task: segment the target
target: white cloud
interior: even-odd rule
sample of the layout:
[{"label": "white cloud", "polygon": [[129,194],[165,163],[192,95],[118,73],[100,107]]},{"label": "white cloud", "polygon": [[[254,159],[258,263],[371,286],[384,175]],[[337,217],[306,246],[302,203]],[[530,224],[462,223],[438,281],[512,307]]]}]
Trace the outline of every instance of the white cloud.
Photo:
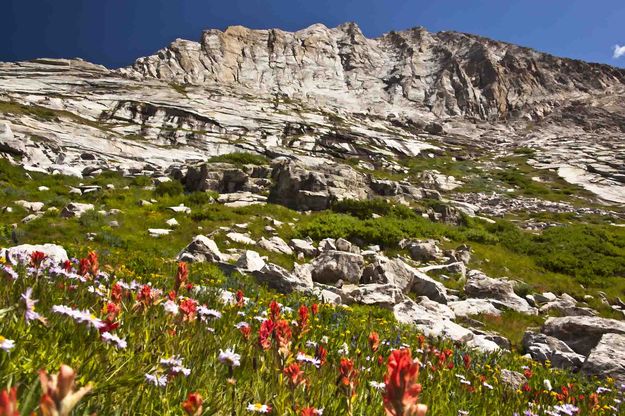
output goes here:
[{"label": "white cloud", "polygon": [[613,58],[616,59],[620,58],[620,57],[625,55],[625,46],[615,45],[613,49]]}]

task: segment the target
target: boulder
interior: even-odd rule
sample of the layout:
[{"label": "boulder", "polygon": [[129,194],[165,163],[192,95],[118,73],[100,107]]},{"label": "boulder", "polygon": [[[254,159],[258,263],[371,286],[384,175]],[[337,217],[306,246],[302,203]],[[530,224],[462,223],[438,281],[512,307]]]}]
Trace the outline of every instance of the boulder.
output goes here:
[{"label": "boulder", "polygon": [[257,243],[252,239],[251,239],[249,235],[236,232],[230,232],[226,234],[226,236],[229,240],[235,243],[246,245],[254,245]]},{"label": "boulder", "polygon": [[361,284],[392,284],[406,294],[412,288],[414,277],[416,271],[408,265],[399,259],[390,259],[384,256],[375,256],[375,260],[364,268],[360,281]]},{"label": "boulder", "polygon": [[148,234],[152,237],[156,237],[165,236],[170,234],[172,230],[170,229],[159,229],[152,228],[148,229]]},{"label": "boulder", "polygon": [[341,288],[344,297],[353,299],[354,302],[365,305],[375,305],[383,307],[391,308],[404,299],[404,294],[395,285],[389,284],[367,284],[363,285],[346,285]]},{"label": "boulder", "polygon": [[625,335],[612,333],[606,333],[601,338],[598,344],[591,352],[584,363],[581,369],[586,374],[604,377],[610,377],[614,379],[618,385],[625,384]]},{"label": "boulder", "polygon": [[93,210],[94,208],[93,204],[82,203],[78,203],[72,202],[63,208],[60,214],[61,218],[68,218],[75,217],[79,218],[85,213],[90,210]]},{"label": "boulder", "polygon": [[281,238],[276,236],[266,239],[263,237],[257,242],[258,246],[266,250],[271,252],[280,253],[288,255],[292,255],[293,251],[289,245]]},{"label": "boulder", "polygon": [[196,262],[222,262],[226,260],[225,256],[220,251],[216,243],[211,239],[203,235],[199,235],[194,238],[192,242],[178,254],[177,258],[179,261]]},{"label": "boulder", "polygon": [[449,302],[448,306],[453,310],[457,317],[468,317],[478,315],[486,315],[497,316],[501,315],[500,310],[495,307],[488,299],[481,299],[473,298],[459,301]]},{"label": "boulder", "polygon": [[[574,298],[564,293],[560,298],[549,296],[543,296],[547,294],[543,294],[534,296],[537,302],[544,304],[539,308],[539,313],[544,314],[555,312],[562,316],[596,316],[597,312],[590,308],[586,307],[578,307],[577,302]],[[544,303],[545,299],[548,303]]]},{"label": "boulder", "polygon": [[510,309],[522,313],[535,315],[538,311],[529,305],[527,301],[514,293],[514,283],[506,279],[496,279],[488,277],[483,273],[477,270],[473,270],[467,273],[467,281],[465,285],[465,292],[467,296],[479,298],[491,299],[498,301],[493,305]]},{"label": "boulder", "polygon": [[318,249],[313,245],[311,240],[295,239],[291,239],[289,243],[291,248],[297,253],[301,253],[308,257],[313,257],[318,255]]},{"label": "boulder", "polygon": [[565,317],[557,317],[547,319],[542,328],[541,332],[563,341],[574,351],[579,354],[588,355],[597,345],[604,334],[612,333],[619,334],[625,334],[625,322],[611,319],[596,317],[576,316],[569,316]]},{"label": "boulder", "polygon": [[49,260],[56,264],[62,263],[68,260],[68,254],[62,246],[54,244],[45,244],[39,245],[23,244],[5,249],[0,249],[0,258],[4,258],[8,263],[15,264],[20,261],[29,261],[30,254],[37,251],[43,252]]},{"label": "boulder", "polygon": [[332,250],[323,252],[311,262],[312,270],[312,279],[316,282],[328,284],[333,284],[341,280],[348,283],[357,283],[359,282],[364,264],[364,260],[362,256],[357,254]]},{"label": "boulder", "polygon": [[26,210],[34,213],[38,212],[42,210],[45,204],[42,202],[33,202],[21,200],[19,200],[14,202],[15,205],[20,206]]},{"label": "boulder", "polygon": [[436,260],[442,257],[442,252],[438,246],[436,240],[428,240],[422,241],[416,240],[418,241],[404,241],[400,242],[400,247],[405,248],[409,251],[411,258],[417,261],[424,261],[422,262],[432,261]]},{"label": "boulder", "polygon": [[260,282],[266,284],[271,288],[283,293],[290,293],[295,291],[302,292],[308,292],[313,290],[313,280],[305,273],[290,273],[285,269],[277,265],[268,262],[262,269],[252,272],[252,275]]},{"label": "boulder", "polygon": [[265,262],[257,252],[250,250],[246,250],[239,258],[236,263],[236,267],[240,268],[246,271],[256,271],[260,270],[265,266]]},{"label": "boulder", "polygon": [[585,357],[573,351],[567,344],[556,338],[543,334],[527,331],[524,335],[522,342],[525,351],[535,360],[541,362],[550,361],[555,368],[562,368],[575,369],[580,367],[584,361]]}]

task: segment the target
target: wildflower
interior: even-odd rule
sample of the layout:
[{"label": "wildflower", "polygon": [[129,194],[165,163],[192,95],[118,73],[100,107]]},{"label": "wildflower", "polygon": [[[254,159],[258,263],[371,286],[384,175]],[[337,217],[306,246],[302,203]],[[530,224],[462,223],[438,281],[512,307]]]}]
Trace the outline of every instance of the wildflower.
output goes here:
[{"label": "wildflower", "polygon": [[68,416],[77,404],[91,389],[91,384],[81,388],[77,391],[74,391],[74,381],[76,377],[75,371],[70,367],[66,365],[61,365],[58,373],[53,375],[49,376],[45,370],[40,370],[39,375],[42,392],[40,403],[41,414],[55,416]]},{"label": "wildflower", "polygon": [[114,283],[111,288],[111,300],[116,304],[117,304],[121,303],[122,297],[122,288],[120,284],[118,283]]},{"label": "wildflower", "polygon": [[275,327],[275,323],[270,320],[266,320],[262,322],[259,331],[259,345],[262,349],[267,350],[271,348],[271,336],[273,332]]},{"label": "wildflower", "polygon": [[40,268],[43,262],[46,258],[46,254],[40,251],[33,251],[30,255],[30,264],[33,268],[38,269]]},{"label": "wildflower", "polygon": [[30,321],[37,320],[45,324],[45,319],[40,314],[35,311],[35,304],[39,301],[32,299],[32,288],[27,288],[25,292],[21,296],[21,298],[24,302],[26,306],[25,319],[28,324]]},{"label": "wildflower", "polygon": [[320,360],[314,357],[305,354],[301,352],[297,354],[296,359],[297,361],[306,363],[311,364],[318,368],[319,368],[321,364]]},{"label": "wildflower", "polygon": [[543,379],[543,384],[546,390],[551,391],[552,389],[552,385],[550,381],[551,380],[546,379],[544,381]]},{"label": "wildflower", "polygon": [[137,299],[143,307],[147,307],[153,303],[156,297],[156,295],[152,289],[149,285],[143,285],[137,295]]},{"label": "wildflower", "polygon": [[300,384],[304,383],[303,372],[297,363],[292,363],[283,370],[284,375],[286,376],[289,382],[291,387],[294,388]]},{"label": "wildflower", "polygon": [[201,319],[210,318],[215,319],[219,319],[222,317],[222,313],[214,309],[210,309],[203,305],[198,307],[197,308],[197,312]]},{"label": "wildflower", "polygon": [[105,332],[101,334],[101,338],[107,343],[114,344],[117,348],[122,349],[126,348],[127,346],[127,342],[123,339],[120,338],[116,335],[112,334],[109,332]]},{"label": "wildflower", "polygon": [[157,387],[164,387],[166,386],[168,381],[166,376],[163,375],[159,376],[160,375],[145,374],[145,378],[149,384],[151,384]]},{"label": "wildflower", "polygon": [[190,298],[186,298],[181,302],[179,308],[181,312],[182,310],[184,320],[192,321],[195,320],[196,315],[197,311],[197,301]]},{"label": "wildflower", "polygon": [[272,409],[271,406],[264,404],[257,403],[253,404],[251,403],[247,405],[247,410],[251,412],[260,413],[270,413]]},{"label": "wildflower", "polygon": [[469,369],[471,365],[471,358],[469,354],[465,353],[463,356],[463,361],[465,369]]},{"label": "wildflower", "polygon": [[92,275],[94,278],[98,276],[99,270],[99,263],[97,253],[94,251],[90,251],[87,256],[88,261],[90,266],[89,271]]},{"label": "wildflower", "polygon": [[175,302],[171,300],[167,300],[163,305],[164,308],[167,313],[169,313],[173,315],[177,315],[179,312],[179,308],[176,302]]},{"label": "wildflower", "polygon": [[278,349],[284,353],[288,352],[291,343],[292,333],[289,323],[285,320],[281,320],[277,322],[274,331],[274,336],[277,342]]},{"label": "wildflower", "polygon": [[18,273],[12,268],[9,266],[2,265],[1,267],[0,265],[0,271],[4,273],[9,278],[13,280],[17,280],[19,277]]},{"label": "wildflower", "polygon": [[311,309],[313,316],[315,316],[317,315],[319,311],[319,307],[318,304],[314,303],[311,305]]},{"label": "wildflower", "polygon": [[54,305],[52,309],[53,312],[68,316],[72,318],[79,323],[84,323],[91,324],[95,328],[99,330],[105,326],[105,323],[87,310],[82,311],[73,309],[69,307],[62,305]]},{"label": "wildflower", "polygon": [[597,394],[602,394],[607,393],[612,391],[611,389],[600,386],[599,386],[596,391]]},{"label": "wildflower", "polygon": [[188,394],[187,400],[182,403],[182,407],[187,415],[194,416],[198,416],[202,414],[203,410],[203,399],[201,395],[197,392],[193,392]]},{"label": "wildflower", "polygon": [[319,360],[320,365],[323,365],[326,361],[327,354],[327,350],[321,345],[318,345],[316,351],[315,357]]},{"label": "wildflower", "polygon": [[354,363],[352,360],[342,357],[340,361],[340,365],[339,369],[340,375],[339,380],[342,385],[349,387],[352,391],[356,384],[356,378],[359,370],[354,369]]},{"label": "wildflower", "polygon": [[239,307],[243,307],[245,303],[244,294],[242,290],[237,290],[236,294],[235,295],[236,305]]},{"label": "wildflower", "polygon": [[272,300],[269,305],[270,309],[271,316],[271,320],[275,322],[280,316],[281,309],[279,304],[274,300]]},{"label": "wildflower", "polygon": [[495,388],[492,385],[484,381],[482,384],[482,385],[490,390],[492,390]]},{"label": "wildflower", "polygon": [[306,327],[307,329],[309,317],[309,311],[306,305],[301,305],[298,311],[298,325],[301,329],[302,333]]},{"label": "wildflower", "polygon": [[312,407],[309,407],[302,409],[301,416],[318,416],[323,415],[323,409],[317,409]]},{"label": "wildflower", "polygon": [[579,411],[579,408],[571,404],[565,404],[563,405],[555,405],[553,409],[560,414],[564,414],[568,416],[572,416],[576,415]]},{"label": "wildflower", "polygon": [[177,293],[182,285],[186,283],[188,279],[188,274],[189,274],[187,266],[188,265],[184,262],[179,262],[176,277],[175,276],[174,292]]},{"label": "wildflower", "polygon": [[233,347],[231,350],[230,348],[223,351],[221,349],[218,358],[221,363],[226,365],[230,367],[240,367],[240,360],[241,356],[235,353]]},{"label": "wildflower", "polygon": [[469,411],[463,410],[458,410],[458,411],[457,415],[460,416],[468,416],[470,414]]},{"label": "wildflower", "polygon": [[368,339],[369,345],[372,351],[375,352],[378,350],[380,342],[379,336],[377,332],[371,332],[368,337]]},{"label": "wildflower", "polygon": [[3,389],[0,393],[0,415],[5,416],[20,416],[20,412],[18,411],[17,400],[17,392],[15,386],[9,391]]},{"label": "wildflower", "polygon": [[388,416],[424,416],[427,410],[427,406],[418,403],[418,397],[422,389],[421,385],[416,382],[418,378],[420,363],[413,361],[410,349],[393,350],[389,357],[387,367],[387,373],[384,380],[385,384],[385,391],[383,397],[385,410]]},{"label": "wildflower", "polygon": [[383,382],[369,381],[369,385],[376,390],[381,391],[385,390],[386,384]]},{"label": "wildflower", "polygon": [[251,327],[248,323],[244,322],[241,322],[236,325],[236,328],[238,328],[240,332],[246,340],[249,340],[251,333]]},{"label": "wildflower", "polygon": [[342,355],[349,355],[349,350],[348,345],[344,342],[340,349],[337,350],[338,353]]}]

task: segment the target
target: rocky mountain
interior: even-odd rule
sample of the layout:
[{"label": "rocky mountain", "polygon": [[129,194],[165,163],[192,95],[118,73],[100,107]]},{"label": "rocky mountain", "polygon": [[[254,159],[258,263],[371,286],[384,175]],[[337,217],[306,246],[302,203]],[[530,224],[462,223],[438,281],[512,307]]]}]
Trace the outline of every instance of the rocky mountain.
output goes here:
[{"label": "rocky mountain", "polygon": [[0,136],[0,151],[10,157],[18,157],[27,168],[81,175],[112,168],[135,173],[145,171],[162,173],[173,166],[185,166],[215,155],[242,151],[295,158],[307,166],[359,159],[365,168],[403,171],[396,161],[425,154],[489,160],[525,147],[537,150],[527,162],[537,169],[554,171],[568,182],[587,189],[606,201],[625,203],[625,164],[623,148],[625,69],[559,58],[526,48],[461,33],[450,32],[430,33],[421,28],[389,33],[377,39],[367,39],[355,24],[350,23],[331,29],[319,24],[294,33],[277,30],[253,30],[237,26],[204,32],[199,42],[177,40],[151,57],[140,58],[130,67],[113,70],[79,60],[39,59],[30,62],[0,63],[0,113],[4,122]]}]

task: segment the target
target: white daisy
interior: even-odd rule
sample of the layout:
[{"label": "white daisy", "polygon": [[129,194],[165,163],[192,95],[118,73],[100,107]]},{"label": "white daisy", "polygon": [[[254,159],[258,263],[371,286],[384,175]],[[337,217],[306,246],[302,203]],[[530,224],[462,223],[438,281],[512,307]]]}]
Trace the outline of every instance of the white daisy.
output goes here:
[{"label": "white daisy", "polygon": [[240,361],[241,355],[235,353],[233,348],[229,348],[224,351],[220,349],[220,352],[218,358],[221,363],[231,367],[236,367],[240,366]]},{"label": "white daisy", "polygon": [[15,341],[13,340],[8,339],[2,336],[0,336],[0,349],[1,349],[7,352],[11,350],[15,347]]},{"label": "white daisy", "polygon": [[106,332],[102,333],[101,338],[107,343],[113,344],[118,348],[123,349],[127,347],[127,342],[123,339],[119,338],[117,335],[109,333],[110,332]]},{"label": "white daisy", "polygon": [[252,412],[259,413],[269,413],[271,412],[271,408],[269,405],[257,403],[253,404],[251,403],[247,405],[247,410]]}]

